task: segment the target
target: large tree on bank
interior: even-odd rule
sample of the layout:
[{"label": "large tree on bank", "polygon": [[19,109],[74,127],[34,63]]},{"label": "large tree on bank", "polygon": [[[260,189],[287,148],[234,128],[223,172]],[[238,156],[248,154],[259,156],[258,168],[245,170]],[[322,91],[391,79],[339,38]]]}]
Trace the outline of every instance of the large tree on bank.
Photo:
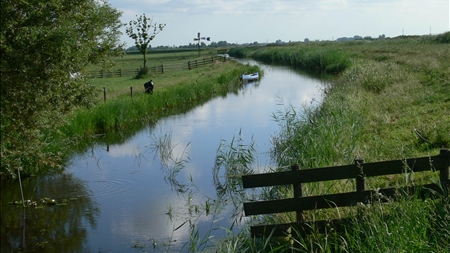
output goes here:
[{"label": "large tree on bank", "polygon": [[144,69],[147,69],[147,62],[146,58],[147,50],[151,42],[155,37],[158,33],[162,31],[166,25],[164,24],[158,24],[151,18],[146,17],[145,13],[135,19],[131,21],[127,24],[126,31],[127,35],[134,40],[137,48],[143,55],[144,61]]},{"label": "large tree on bank", "polygon": [[110,64],[109,56],[123,52],[119,40],[121,23],[119,19],[122,14],[103,0],[2,0],[1,9],[0,61],[1,99],[1,165],[2,178],[13,177],[19,167],[24,174],[32,174],[39,170],[58,168],[61,164],[61,155],[53,148],[51,136],[57,133],[54,129],[63,121],[65,116],[73,110],[81,106],[89,106],[93,97],[92,88],[82,76],[83,70],[87,64]]}]

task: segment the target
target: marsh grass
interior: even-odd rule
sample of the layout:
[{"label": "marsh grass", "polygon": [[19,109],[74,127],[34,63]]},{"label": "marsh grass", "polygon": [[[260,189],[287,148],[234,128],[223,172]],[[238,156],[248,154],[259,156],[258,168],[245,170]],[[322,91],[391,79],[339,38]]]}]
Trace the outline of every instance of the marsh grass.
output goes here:
[{"label": "marsh grass", "polygon": [[345,70],[350,64],[349,56],[339,51],[328,48],[298,47],[292,46],[294,47],[269,47],[259,50],[255,50],[244,48],[239,48],[230,50],[229,54],[236,57],[247,57],[262,61],[262,62],[286,65],[316,74],[338,74]]},{"label": "marsh grass", "polygon": [[[363,158],[368,162],[439,154],[439,148],[450,147],[450,66],[448,41],[443,44],[437,43],[436,37],[369,41],[360,41],[348,43],[311,43],[283,48],[248,48],[236,50],[237,55],[264,59],[269,62],[296,66],[294,55],[308,59],[306,52],[339,51],[349,63],[324,90],[325,98],[319,107],[296,107],[292,105],[285,106],[285,110],[273,114],[280,127],[279,133],[272,139],[271,155],[282,171],[288,169],[289,165],[297,163],[303,169],[347,164],[351,164],[355,158]],[[323,234],[317,232],[305,237],[293,231],[292,239],[283,241],[277,238],[250,239],[248,231],[224,241],[224,249],[241,247],[241,252],[269,252],[276,248],[278,252],[443,252],[450,250],[449,224],[450,216],[448,198],[441,200],[418,200],[414,197],[404,197],[397,202],[390,200],[386,203],[375,202],[371,205],[307,212],[306,217],[310,220],[329,219],[349,217],[353,219],[344,234],[331,231]],[[406,166],[404,175],[369,178],[366,186],[371,189],[428,183],[438,181],[437,173],[413,173]],[[337,182],[310,183],[303,186],[304,195],[311,195],[355,191],[355,180],[344,180]],[[249,224],[267,224],[292,222],[295,216],[291,213],[256,217]],[[258,199],[275,199],[293,196],[290,187],[272,187],[263,190]],[[419,129],[428,141],[419,138],[413,129]],[[322,72],[325,65],[316,66]],[[320,64],[311,59],[311,64]],[[441,37],[445,40],[448,33]]]}]

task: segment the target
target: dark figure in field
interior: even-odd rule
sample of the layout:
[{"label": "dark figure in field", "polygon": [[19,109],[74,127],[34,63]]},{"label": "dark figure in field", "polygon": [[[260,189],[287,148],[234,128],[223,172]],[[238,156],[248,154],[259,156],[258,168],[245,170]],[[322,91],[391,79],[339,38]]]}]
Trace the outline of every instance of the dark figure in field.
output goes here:
[{"label": "dark figure in field", "polygon": [[152,80],[148,81],[150,82],[146,82],[144,85],[146,94],[147,93],[152,93],[154,88],[154,85]]}]

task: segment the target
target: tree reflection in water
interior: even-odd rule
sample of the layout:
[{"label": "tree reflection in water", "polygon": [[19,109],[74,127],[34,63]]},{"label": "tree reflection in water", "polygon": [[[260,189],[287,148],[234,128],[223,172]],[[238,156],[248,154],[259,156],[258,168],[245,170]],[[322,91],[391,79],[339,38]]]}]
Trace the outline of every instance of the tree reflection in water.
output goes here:
[{"label": "tree reflection in water", "polygon": [[[21,200],[19,182],[1,182],[1,252],[31,251],[60,252],[82,252],[87,236],[87,226],[96,228],[96,219],[99,215],[99,210],[90,198],[88,192],[82,182],[69,174],[62,174],[24,179],[22,183],[25,199],[36,203],[36,208],[32,205],[23,208],[22,204],[16,205],[12,203]],[[55,204],[48,204],[41,200],[45,198],[55,199]]]}]

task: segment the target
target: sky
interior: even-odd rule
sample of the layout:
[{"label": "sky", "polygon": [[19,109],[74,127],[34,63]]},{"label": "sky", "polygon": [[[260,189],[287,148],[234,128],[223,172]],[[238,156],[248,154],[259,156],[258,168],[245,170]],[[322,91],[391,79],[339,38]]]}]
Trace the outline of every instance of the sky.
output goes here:
[{"label": "sky", "polygon": [[[279,40],[286,42],[292,41],[317,40],[335,40],[341,37],[366,36],[377,37],[383,34],[387,37],[394,37],[402,35],[418,35],[437,34],[449,31],[450,23],[450,0],[125,0],[108,0],[112,7],[122,11],[122,20],[124,24],[144,13],[158,24],[166,24],[164,30],[157,35],[151,43],[151,47],[164,46],[178,46],[196,42],[197,33],[200,32],[201,37],[210,37],[213,42],[226,41],[230,43],[270,43]],[[122,41],[126,42],[126,47],[134,46],[134,41],[127,36],[123,28]],[[206,45],[211,43],[205,40]]]}]

